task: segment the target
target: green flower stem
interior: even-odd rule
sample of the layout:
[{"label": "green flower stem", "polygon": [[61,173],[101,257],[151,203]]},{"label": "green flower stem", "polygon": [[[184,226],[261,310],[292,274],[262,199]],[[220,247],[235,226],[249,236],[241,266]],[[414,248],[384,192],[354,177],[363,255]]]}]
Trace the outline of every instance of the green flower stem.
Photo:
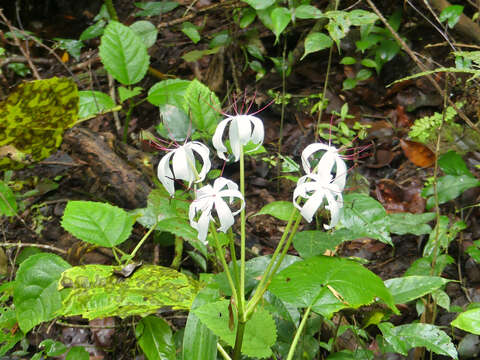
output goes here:
[{"label": "green flower stem", "polygon": [[149,236],[155,229],[157,225],[156,223],[143,237],[138,243],[137,245],[128,257],[128,260],[130,260],[134,258],[137,252]]},{"label": "green flower stem", "polygon": [[217,232],[213,223],[210,223],[210,231],[215,241],[215,246],[217,251],[217,255],[221,262],[228,280],[232,293],[233,298],[238,302],[239,300],[237,292],[228,266],[226,262],[224,254],[220,244],[218,240]]},{"label": "green flower stem", "polygon": [[231,358],[222,346],[218,343],[217,344],[217,349],[222,356],[225,360],[232,360]]},{"label": "green flower stem", "polygon": [[241,350],[243,342],[244,332],[245,334],[246,320],[242,321],[239,314],[238,320],[236,336],[234,349],[233,356],[233,360],[240,360],[241,358]]},{"label": "green flower stem", "polygon": [[238,290],[240,281],[239,277],[237,260],[236,255],[235,244],[235,240],[233,232],[231,227],[230,226],[229,232],[229,236],[230,244],[229,242],[230,247],[230,251],[233,267],[233,274],[235,282],[236,287]]},{"label": "green flower stem", "polygon": [[[245,316],[245,248],[246,236],[245,229],[246,223],[245,206],[241,212],[241,236],[240,273],[240,303],[238,304],[239,310],[239,323],[246,320],[244,316]],[[240,148],[240,191],[242,195],[245,201],[245,183],[244,158],[243,145]]]},{"label": "green flower stem", "polygon": [[174,257],[171,264],[171,267],[178,270],[180,266],[181,262],[184,244],[184,242],[182,238],[178,236],[175,236],[174,245]]},{"label": "green flower stem", "polygon": [[[268,286],[271,279],[280,265],[286,253],[301,220],[301,215],[295,207],[291,214],[283,234],[267,267],[257,287],[255,292],[247,305],[246,312],[247,317],[251,314],[262,297]],[[282,248],[283,248],[282,254],[273,271],[271,271]],[[290,235],[285,246],[283,245],[289,233]],[[290,233],[290,229],[295,220],[295,224],[293,229]]]},{"label": "green flower stem", "polygon": [[110,17],[112,20],[119,21],[116,11],[114,7],[113,2],[112,0],[104,0],[104,2],[105,4]]},{"label": "green flower stem", "polygon": [[305,327],[306,321],[308,320],[309,314],[311,310],[311,306],[309,306],[305,311],[301,322],[298,328],[294,338],[291,344],[286,360],[290,360],[293,359],[293,358],[297,344],[304,327]]}]

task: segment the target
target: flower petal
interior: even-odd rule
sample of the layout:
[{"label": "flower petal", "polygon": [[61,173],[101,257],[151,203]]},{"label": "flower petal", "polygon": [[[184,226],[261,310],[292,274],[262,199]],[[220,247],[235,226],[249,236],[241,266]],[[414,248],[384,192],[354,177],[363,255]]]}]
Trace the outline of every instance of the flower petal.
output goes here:
[{"label": "flower petal", "polygon": [[172,166],[175,179],[180,180],[186,180],[189,184],[189,188],[195,177],[195,171],[193,167],[195,166],[195,158],[191,149],[186,145],[184,145],[179,147],[173,151]]},{"label": "flower petal", "polygon": [[200,182],[204,180],[207,174],[211,167],[211,163],[209,157],[210,150],[209,150],[207,146],[199,142],[193,141],[188,144],[190,148],[199,154],[202,160],[202,167],[199,173],[198,174],[199,179],[198,179],[194,182]]},{"label": "flower petal", "polygon": [[234,218],[232,212],[228,206],[222,198],[218,197],[215,200],[215,206],[216,212],[220,222],[220,226],[218,230],[225,232],[234,224]]},{"label": "flower petal", "polygon": [[173,196],[175,192],[174,181],[174,177],[172,172],[170,168],[170,159],[174,152],[170,152],[163,156],[159,163],[157,171],[157,175],[160,181],[170,195]]},{"label": "flower petal", "polygon": [[251,142],[258,145],[254,148],[249,151],[252,152],[256,150],[262,145],[264,138],[264,129],[263,122],[258,118],[254,116],[249,115],[249,120],[252,122],[253,126],[253,130],[252,132],[250,141],[253,141]]},{"label": "flower petal", "polygon": [[303,150],[301,158],[302,158],[302,165],[306,174],[307,172],[307,174],[311,173],[311,167],[310,163],[308,159],[312,154],[320,150],[324,150],[327,151],[331,147],[327,145],[320,143],[314,143],[309,145]]},{"label": "flower petal", "polygon": [[214,134],[212,138],[212,141],[213,145],[217,151],[217,153],[218,157],[224,160],[227,160],[224,153],[228,151],[222,140],[223,136],[223,134],[227,125],[231,120],[231,118],[228,118],[223,120],[218,124]]}]

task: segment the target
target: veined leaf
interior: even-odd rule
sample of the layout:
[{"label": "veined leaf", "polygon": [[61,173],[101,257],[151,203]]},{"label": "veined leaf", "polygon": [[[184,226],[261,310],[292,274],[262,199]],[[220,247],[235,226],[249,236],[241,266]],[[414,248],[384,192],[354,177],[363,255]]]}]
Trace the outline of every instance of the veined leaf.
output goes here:
[{"label": "veined leaf", "polygon": [[7,184],[0,180],[0,215],[11,216],[15,216],[17,209],[17,205],[15,197],[12,191]]},{"label": "veined leaf", "polygon": [[291,201],[275,201],[266,205],[257,213],[253,216],[264,215],[270,215],[280,220],[288,221],[292,213],[296,209]]},{"label": "veined leaf", "polygon": [[440,288],[451,280],[434,276],[408,276],[385,280],[385,284],[393,296],[395,304],[403,304],[428,294]]},{"label": "veined leaf", "polygon": [[463,330],[469,332],[473,334],[480,335],[480,308],[476,308],[471,310],[468,310],[460,314],[455,320],[451,322],[451,325]]},{"label": "veined leaf", "polygon": [[148,360],[175,360],[176,351],[172,336],[172,332],[165,320],[154,316],[149,316],[140,320],[135,329],[135,334],[138,343]]},{"label": "veined leaf", "polygon": [[92,91],[79,91],[79,107],[78,116],[80,119],[89,118],[90,116],[98,114],[115,107],[115,103],[110,96],[102,92],[98,91]]}]

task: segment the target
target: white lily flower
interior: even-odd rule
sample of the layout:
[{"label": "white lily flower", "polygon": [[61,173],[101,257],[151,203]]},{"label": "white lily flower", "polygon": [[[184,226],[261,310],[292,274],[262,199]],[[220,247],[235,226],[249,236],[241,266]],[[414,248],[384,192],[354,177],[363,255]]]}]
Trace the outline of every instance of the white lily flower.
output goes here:
[{"label": "white lily flower", "polygon": [[230,123],[229,133],[230,146],[236,162],[240,157],[241,147],[245,145],[250,141],[258,145],[253,151],[260,147],[264,138],[264,129],[262,121],[257,117],[250,115],[237,115],[235,116],[230,116],[219,123],[212,138],[213,145],[217,151],[218,155],[221,159],[226,160],[225,153],[227,149],[222,140],[223,134],[227,125]]},{"label": "white lily flower", "polygon": [[[213,220],[212,212],[214,207],[220,223],[219,230],[225,232],[234,224],[234,216],[240,212],[244,208],[245,204],[244,199],[241,193],[238,189],[238,185],[232,181],[222,177],[215,179],[213,186],[207,185],[197,190],[196,195],[197,198],[192,202],[189,208],[189,213],[190,225],[198,231],[198,239],[205,243],[209,227],[210,220]],[[236,197],[241,200],[240,208],[233,212],[229,207],[234,201]],[[195,219],[198,213],[201,213],[197,222]]]},{"label": "white lily flower", "polygon": [[[314,143],[307,146],[302,153],[302,164],[305,172],[309,174],[313,172],[319,174],[330,173],[333,178],[333,184],[336,184],[341,191],[343,191],[346,182],[347,166],[335,147],[320,143]],[[308,158],[318,151],[325,151],[325,152],[316,166],[313,170]],[[333,171],[334,164],[337,168]]]},{"label": "white lily flower", "polygon": [[[188,182],[189,188],[193,182],[202,182],[211,167],[211,163],[209,157],[209,148],[200,142],[192,141],[172,150],[161,159],[158,167],[157,174],[160,181],[169,193],[173,196],[175,191],[174,180],[184,180]],[[199,155],[203,163],[200,171],[197,171],[194,152],[195,152]]]},{"label": "white lily flower", "polygon": [[[311,173],[302,177],[298,180],[296,189],[294,190],[293,199],[294,206],[299,209],[302,216],[309,222],[311,222],[314,215],[325,200],[327,204],[325,208],[330,211],[331,217],[330,225],[324,225],[325,229],[331,229],[339,222],[340,210],[343,206],[343,200],[341,190],[339,186],[332,178],[331,174],[323,173],[324,174]],[[307,200],[304,205],[297,204],[297,200],[298,196]]]}]

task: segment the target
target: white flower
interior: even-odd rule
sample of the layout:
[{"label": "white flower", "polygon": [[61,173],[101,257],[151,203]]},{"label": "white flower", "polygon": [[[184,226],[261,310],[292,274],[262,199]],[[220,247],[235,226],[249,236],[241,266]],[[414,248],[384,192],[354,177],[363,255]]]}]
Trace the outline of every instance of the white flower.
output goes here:
[{"label": "white flower", "polygon": [[[302,163],[305,173],[309,174],[313,172],[319,174],[330,174],[333,178],[333,184],[336,184],[341,192],[344,189],[346,181],[347,168],[345,163],[335,147],[320,143],[315,143],[307,146],[302,153]],[[308,158],[318,151],[325,151],[325,152],[318,163],[313,170]],[[333,169],[335,164],[336,168],[334,172]]]},{"label": "white flower", "polygon": [[[184,180],[188,182],[189,187],[193,181],[201,183],[212,166],[209,157],[209,148],[200,142],[193,141],[185,144],[171,151],[160,160],[157,173],[160,181],[169,193],[173,196],[175,191],[174,180]],[[203,164],[199,173],[197,170],[195,160],[194,151],[200,156]],[[170,166],[170,161],[172,158],[171,164]]]},{"label": "white flower", "polygon": [[[329,229],[334,227],[339,222],[340,210],[343,206],[343,200],[341,190],[338,184],[336,184],[331,175],[327,173],[311,173],[302,177],[298,180],[296,189],[294,190],[293,199],[294,205],[299,209],[301,214],[308,222],[312,221],[313,216],[325,200],[327,204],[325,208],[330,211],[331,217],[330,225],[324,225],[325,229]],[[304,205],[297,204],[297,199],[299,196],[307,200]]]},{"label": "white flower", "polygon": [[[226,232],[234,223],[234,216],[242,210],[245,204],[244,199],[241,193],[238,189],[238,185],[232,181],[219,176],[215,181],[213,186],[207,185],[196,191],[196,198],[191,204],[189,210],[190,225],[198,231],[198,239],[205,242],[208,233],[209,223],[213,218],[212,211],[214,206],[220,223],[219,230]],[[236,197],[242,201],[239,209],[233,212],[229,207],[234,201]],[[201,213],[197,222],[195,219],[198,213]]]},{"label": "white flower", "polygon": [[250,141],[258,145],[253,151],[260,147],[264,138],[264,129],[262,121],[257,117],[250,115],[237,115],[235,116],[230,116],[219,123],[212,139],[213,145],[217,151],[219,157],[224,160],[227,160],[224,153],[228,151],[222,140],[223,134],[227,125],[230,123],[229,133],[230,146],[236,162],[240,157],[241,147],[250,142]]}]

